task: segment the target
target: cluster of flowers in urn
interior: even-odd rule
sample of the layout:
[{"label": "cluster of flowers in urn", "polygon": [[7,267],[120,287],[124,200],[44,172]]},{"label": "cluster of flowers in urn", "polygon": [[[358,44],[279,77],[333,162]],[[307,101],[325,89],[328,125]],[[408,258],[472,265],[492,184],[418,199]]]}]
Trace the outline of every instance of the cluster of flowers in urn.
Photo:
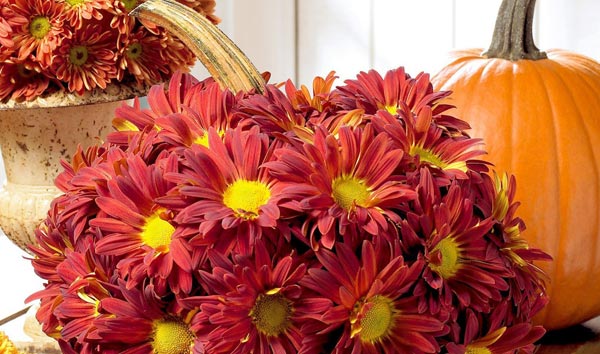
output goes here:
[{"label": "cluster of flowers in urn", "polygon": [[[140,88],[166,81],[176,70],[185,70],[195,63],[195,57],[181,41],[153,23],[139,21],[127,14],[138,4],[139,0],[0,0],[0,100],[30,101],[55,92],[74,92],[79,94],[96,89],[104,89],[113,82]],[[214,13],[215,0],[181,0],[182,3],[203,14],[216,24],[219,20]]]},{"label": "cluster of flowers in urn", "polygon": [[149,108],[142,108],[138,100],[115,111],[114,130],[102,144],[79,149],[55,181],[62,194],[53,201],[45,223],[36,231],[37,245],[32,247],[34,271],[46,281],[44,288],[30,298],[42,300],[37,316],[47,334],[57,339],[64,353],[532,353],[545,330],[531,321],[547,302],[543,274],[533,261],[549,261],[549,255],[527,245],[515,195],[516,181],[511,175],[492,173],[490,164],[482,161],[483,142],[467,135],[468,124],[448,114],[449,106],[439,102],[451,93],[434,91],[426,73],[411,77],[400,67],[383,75],[370,70],[334,88],[335,75],[314,79],[312,91],[289,81],[281,85],[266,84],[263,92],[231,92],[210,79],[199,81],[187,74],[176,73],[167,85],[153,85],[148,94]]}]

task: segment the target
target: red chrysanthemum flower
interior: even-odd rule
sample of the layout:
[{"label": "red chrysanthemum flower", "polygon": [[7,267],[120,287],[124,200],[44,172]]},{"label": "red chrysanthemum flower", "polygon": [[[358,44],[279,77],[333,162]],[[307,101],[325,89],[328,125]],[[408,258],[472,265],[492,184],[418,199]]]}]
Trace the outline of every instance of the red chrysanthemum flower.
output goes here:
[{"label": "red chrysanthemum flower", "polygon": [[[80,344],[84,344],[88,338],[93,338],[95,329],[94,320],[100,316],[99,304],[101,300],[112,296],[111,291],[114,287],[108,285],[116,264],[112,264],[112,258],[99,256],[92,251],[82,252],[68,252],[65,261],[56,269],[63,282],[61,289],[63,293],[63,299],[55,308],[53,312],[60,322],[61,326],[60,332],[62,339],[68,342],[72,340]],[[87,246],[93,249],[94,243],[88,238]]]},{"label": "red chrysanthemum flower", "polygon": [[[303,112],[295,110],[292,103],[277,86],[271,85],[266,85],[262,95],[252,95],[246,99],[240,102],[240,113],[243,117],[243,125],[256,125],[260,126],[262,131],[270,135],[285,134],[289,135],[306,136],[306,121]],[[308,135],[312,135],[312,131],[308,131]]]},{"label": "red chrysanthemum flower", "polygon": [[136,289],[126,290],[125,284],[119,284],[124,294],[122,299],[109,297],[100,300],[100,307],[103,313],[94,321],[97,329],[98,340],[95,353],[99,352],[104,353],[114,351],[122,354],[193,353],[202,353],[202,344],[197,342],[196,335],[191,329],[194,324],[193,318],[195,311],[186,311],[180,308],[176,309],[172,312],[149,285],[141,290]]},{"label": "red chrysanthemum flower", "polygon": [[190,104],[195,101],[195,94],[191,93],[193,87],[195,93],[201,92],[205,85],[214,81],[210,79],[200,82],[190,75],[178,71],[173,74],[166,89],[163,85],[155,85],[151,87],[148,93],[147,98],[149,109],[142,109],[139,101],[136,97],[133,107],[125,104],[116,109],[113,124],[118,131],[116,134],[111,134],[106,138],[109,142],[124,146],[128,145],[131,139],[132,135],[137,135],[139,131],[143,131],[148,129],[157,130],[161,129],[155,125],[157,118],[171,115],[175,113],[182,113],[185,106]]},{"label": "red chrysanthemum flower", "polygon": [[184,100],[181,112],[163,116],[156,118],[155,125],[160,131],[157,137],[160,141],[176,148],[188,148],[196,144],[209,147],[208,138],[208,131],[211,127],[216,130],[219,136],[223,136],[228,129],[235,128],[238,122],[234,108],[239,100],[230,91],[221,89],[218,83],[213,82],[205,85],[196,85],[189,90]]},{"label": "red chrysanthemum flower", "polygon": [[53,201],[48,217],[43,226],[36,230],[36,237],[40,241],[38,245],[29,247],[35,257],[31,260],[35,271],[40,277],[48,280],[46,287],[30,296],[27,301],[41,299],[41,304],[36,316],[38,320],[43,326],[44,332],[55,338],[70,339],[77,337],[76,341],[82,341],[86,335],[79,331],[86,327],[86,333],[93,329],[88,327],[95,315],[91,317],[91,310],[94,304],[90,299],[108,295],[108,291],[104,287],[112,275],[116,265],[110,257],[98,256],[94,251],[93,236],[89,234],[81,235],[74,239],[73,224],[61,221],[64,206],[74,199],[63,195]]},{"label": "red chrysanthemum flower", "polygon": [[14,31],[13,41],[18,49],[17,55],[19,60],[22,61],[32,56],[44,67],[51,65],[53,61],[53,53],[62,43],[63,39],[70,37],[72,32],[63,24],[64,20],[63,5],[54,1],[34,0],[14,0],[14,5],[12,8],[16,14],[28,19],[28,23],[23,25]]},{"label": "red chrysanthemum flower", "polygon": [[436,123],[445,129],[458,132],[471,128],[466,122],[444,114],[451,106],[443,104],[437,102],[451,93],[447,91],[434,92],[428,74],[421,73],[412,79],[401,67],[397,69],[388,71],[384,78],[375,70],[359,73],[356,80],[345,80],[345,86],[339,87],[332,95],[332,101],[344,110],[362,109],[366,114],[372,115],[380,110],[384,110],[394,115],[401,111],[417,115],[423,107],[429,107]]},{"label": "red chrysanthemum flower", "polygon": [[117,80],[121,81],[127,72],[132,75],[137,83],[142,86],[159,83],[164,80],[171,71],[169,64],[164,58],[163,52],[166,46],[166,40],[164,34],[155,35],[147,31],[144,27],[140,27],[138,30],[125,37],[119,53]]},{"label": "red chrysanthemum flower", "polygon": [[197,58],[187,46],[177,38],[168,34],[164,40],[165,47],[161,54],[163,55],[163,60],[169,64],[171,72],[180,71],[188,71],[196,62]]},{"label": "red chrysanthemum flower", "polygon": [[138,155],[127,158],[115,165],[114,175],[107,183],[106,189],[99,192],[96,202],[100,210],[95,218],[89,224],[97,229],[104,236],[96,243],[96,253],[119,257],[118,270],[120,276],[127,281],[128,287],[136,286],[148,276],[153,279],[159,293],[164,294],[168,287],[175,293],[191,291],[192,281],[192,253],[186,238],[178,232],[173,212],[157,202],[157,199],[168,194],[175,185],[164,178],[165,174],[177,171],[177,162],[175,156],[167,157],[152,165],[147,165]]},{"label": "red chrysanthemum flower", "polygon": [[107,7],[106,0],[54,0],[58,3],[64,4],[64,8],[65,20],[71,25],[74,30],[78,30],[82,28],[84,21],[95,19],[96,20],[102,20],[104,15],[102,10]]},{"label": "red chrysanthemum flower", "polygon": [[37,245],[29,247],[30,252],[35,256],[32,260],[32,264],[35,272],[38,276],[52,283],[62,283],[62,279],[57,273],[57,268],[65,259],[65,253],[74,248],[69,236],[70,230],[67,225],[58,222],[59,216],[62,211],[59,207],[61,203],[60,200],[65,197],[59,197],[53,201],[48,212],[48,216],[42,225],[35,230],[36,239],[39,240]]},{"label": "red chrysanthemum flower", "polygon": [[314,130],[329,113],[329,94],[335,78],[333,71],[325,79],[318,77],[314,79],[312,95],[304,85],[298,90],[289,79],[285,84],[285,94],[276,85],[266,85],[264,95],[253,95],[240,102],[241,125],[259,125],[263,131],[278,138],[287,137],[284,139],[295,138],[305,141],[312,142],[314,138]]},{"label": "red chrysanthemum flower", "polygon": [[383,133],[376,136],[369,125],[364,129],[344,127],[340,129],[338,138],[322,129],[317,130],[313,143],[305,143],[301,149],[285,148],[276,152],[280,161],[268,165],[272,174],[283,180],[294,183],[292,193],[306,214],[305,229],[309,230],[310,243],[314,248],[318,248],[317,236],[320,235],[320,244],[331,250],[339,236],[350,236],[362,229],[372,235],[385,234],[391,221],[400,222],[400,217],[395,210],[400,208],[401,204],[413,198],[416,194],[391,175],[403,157],[403,152],[393,147],[387,134]]},{"label": "red chrysanthemum flower", "polygon": [[15,28],[28,24],[28,20],[14,11],[10,6],[9,0],[0,0],[0,62],[12,55],[14,49],[13,33]]},{"label": "red chrysanthemum flower", "polygon": [[[494,175],[493,188],[487,187],[488,192],[493,189],[493,196],[488,200],[492,200],[492,217],[498,222],[490,234],[491,240],[499,246],[501,256],[506,266],[514,272],[514,276],[508,279],[510,290],[508,297],[515,311],[508,311],[506,321],[509,324],[521,322],[533,317],[545,306],[548,300],[544,295],[545,282],[547,278],[541,269],[535,263],[539,261],[551,261],[552,257],[541,250],[530,247],[521,234],[525,228],[523,221],[515,215],[519,204],[514,199],[516,192],[516,179],[512,176],[505,174],[501,176]],[[484,175],[484,183],[488,186],[492,181],[490,176]]]},{"label": "red chrysanthemum flower", "polygon": [[423,268],[423,262],[416,262],[409,266],[404,261],[397,241],[391,247],[387,240],[380,239],[375,242],[364,241],[360,250],[356,252],[344,243],[337,243],[335,253],[324,249],[317,252],[317,256],[324,269],[313,268],[309,270],[309,276],[300,284],[334,301],[335,306],[328,310],[320,319],[327,325],[322,331],[330,333],[340,327],[342,331],[338,338],[333,339],[336,343],[331,353],[381,353],[393,350],[404,353],[435,353],[440,350],[435,337],[444,335],[447,330],[441,321],[425,313],[419,312],[417,304],[418,299],[410,293]]},{"label": "red chrysanthemum flower", "polygon": [[278,222],[282,217],[281,202],[288,196],[285,192],[285,184],[268,174],[266,169],[260,166],[273,158],[273,151],[279,144],[271,144],[267,136],[254,129],[243,131],[239,129],[228,129],[222,138],[215,129],[211,128],[208,132],[208,147],[199,144],[184,152],[184,168],[179,176],[171,178],[178,186],[179,193],[184,197],[192,199],[193,203],[181,211],[176,218],[177,223],[196,228],[199,235],[191,241],[193,245],[212,246],[226,254],[233,249],[243,254],[248,253],[256,239],[266,236],[277,238],[290,236],[284,225]]},{"label": "red chrysanthemum flower", "polygon": [[76,32],[73,38],[64,40],[54,60],[53,68],[58,79],[67,82],[69,91],[81,94],[85,91],[91,90],[97,87],[104,89],[111,80],[116,77],[115,58],[115,54],[112,49],[114,42],[112,35],[109,31],[102,32],[101,27],[96,25],[91,25],[80,31]]},{"label": "red chrysanthemum flower", "polygon": [[233,262],[214,250],[209,251],[211,266],[210,271],[199,271],[207,296],[191,297],[185,300],[186,304],[201,308],[196,320],[199,331],[199,337],[204,344],[207,353],[239,354],[250,353],[294,353],[300,350],[303,341],[319,334],[302,331],[304,324],[325,311],[331,304],[330,300],[313,297],[297,283],[305,276],[307,267],[293,254],[285,256],[278,255],[276,249],[269,248],[261,241],[257,241],[252,253],[233,257]]},{"label": "red chrysanthemum flower", "polygon": [[285,92],[293,107],[297,111],[306,111],[306,118],[310,117],[315,111],[320,113],[325,111],[329,103],[329,98],[334,82],[337,77],[332,70],[325,78],[319,77],[315,77],[313,80],[312,94],[310,93],[308,88],[303,84],[298,90],[291,80],[288,80],[285,84]]},{"label": "red chrysanthemum flower", "polygon": [[542,326],[533,326],[529,323],[520,323],[509,327],[503,326],[501,321],[504,315],[499,315],[500,312],[506,312],[507,307],[503,305],[499,305],[490,316],[490,320],[484,320],[482,316],[478,316],[471,310],[467,310],[465,322],[462,326],[456,323],[452,326],[456,333],[457,341],[445,345],[448,354],[511,354],[517,353],[524,354],[531,354],[535,352],[535,348],[534,343],[544,335],[545,331]]},{"label": "red chrysanthemum flower", "polygon": [[453,178],[467,178],[467,171],[474,169],[480,171],[485,169],[485,162],[474,159],[485,152],[477,147],[482,144],[481,139],[470,138],[463,136],[451,136],[443,129],[434,123],[431,109],[427,106],[419,109],[418,114],[414,116],[410,113],[399,110],[396,116],[384,111],[377,112],[372,121],[378,132],[387,132],[394,143],[405,152],[405,159],[402,163],[404,169],[411,170],[423,165],[430,166],[437,177],[449,180]]},{"label": "red chrysanthemum flower", "polygon": [[[494,223],[491,219],[480,219],[473,215],[474,205],[465,195],[463,190],[469,190],[469,187],[456,182],[451,184],[442,199],[434,204],[432,210],[426,210],[422,218],[429,219],[420,221],[420,225],[428,225],[429,229],[420,230],[426,237],[425,243],[426,247],[425,256],[427,263],[423,277],[428,286],[439,295],[439,304],[446,309],[450,309],[459,304],[463,307],[469,307],[482,312],[489,312],[492,305],[502,299],[502,293],[509,289],[505,279],[511,275],[498,256],[497,252],[493,252],[485,237]],[[430,175],[425,168],[422,172],[422,192],[431,198],[437,194],[430,189],[434,184]],[[425,291],[419,287],[415,292],[420,295]],[[435,313],[440,309],[436,306],[429,310]]]},{"label": "red chrysanthemum flower", "polygon": [[[119,38],[119,42],[121,42],[121,38],[129,36],[134,29],[136,24],[136,18],[128,15],[134,8],[142,2],[141,0],[108,0],[110,4],[106,9],[113,15],[110,19],[110,27],[118,31]],[[150,27],[152,30],[156,30],[156,26],[152,24]]]},{"label": "red chrysanthemum flower", "polygon": [[177,1],[191,8],[200,13],[209,19],[214,25],[218,24],[221,20],[214,14],[215,10],[216,2],[215,0],[179,0]]},{"label": "red chrysanthemum flower", "polygon": [[49,87],[52,80],[40,72],[39,65],[29,60],[22,62],[15,58],[4,60],[0,69],[0,100],[12,99],[18,102],[23,101],[31,101],[44,93]]}]

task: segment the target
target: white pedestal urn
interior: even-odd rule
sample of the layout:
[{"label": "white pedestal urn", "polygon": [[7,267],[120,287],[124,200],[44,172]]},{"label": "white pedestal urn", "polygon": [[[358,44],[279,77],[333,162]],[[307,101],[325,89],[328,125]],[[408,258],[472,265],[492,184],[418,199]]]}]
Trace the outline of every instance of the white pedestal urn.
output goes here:
[{"label": "white pedestal urn", "polygon": [[27,245],[35,242],[34,230],[46,217],[50,203],[60,192],[54,185],[54,179],[62,169],[60,163],[61,159],[69,160],[79,144],[84,147],[99,143],[112,129],[112,121],[115,109],[125,100],[144,93],[127,86],[113,85],[102,91],[93,91],[80,96],[75,94],[57,93],[29,102],[16,103],[11,101],[0,104],[0,147],[5,168],[6,180],[0,191],[0,227],[9,239],[21,248],[27,251]]}]

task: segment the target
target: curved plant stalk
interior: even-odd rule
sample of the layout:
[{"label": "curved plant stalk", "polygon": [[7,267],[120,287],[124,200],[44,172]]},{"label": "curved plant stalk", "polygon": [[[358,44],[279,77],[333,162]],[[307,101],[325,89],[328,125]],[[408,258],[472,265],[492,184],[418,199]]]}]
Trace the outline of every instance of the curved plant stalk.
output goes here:
[{"label": "curved plant stalk", "polygon": [[179,38],[197,57],[207,69],[213,78],[224,88],[228,88],[234,92],[255,90],[262,93],[265,81],[258,71],[243,52],[218,28],[202,15],[188,7],[172,0],[147,0],[131,11],[130,15],[152,22],[164,28]]},{"label": "curved plant stalk", "polygon": [[535,60],[548,58],[546,54],[538,49],[535,44],[533,38],[533,19],[536,0],[503,0],[500,7],[497,18],[493,35],[492,42],[489,48],[483,55],[489,58],[500,58],[514,61],[522,59]]}]

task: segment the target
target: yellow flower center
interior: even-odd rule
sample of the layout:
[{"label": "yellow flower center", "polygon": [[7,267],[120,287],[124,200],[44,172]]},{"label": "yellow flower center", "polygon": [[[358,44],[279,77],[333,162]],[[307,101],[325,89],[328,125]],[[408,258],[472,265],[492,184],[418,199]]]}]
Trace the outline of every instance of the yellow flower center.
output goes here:
[{"label": "yellow flower center", "polygon": [[154,330],[152,338],[152,346],[154,354],[187,354],[191,352],[190,347],[192,346],[195,337],[186,324],[180,321],[168,320],[158,320],[153,323]]},{"label": "yellow flower center", "polygon": [[200,136],[196,137],[195,141],[194,139],[194,144],[200,145],[205,147],[209,148],[208,134],[205,133]]},{"label": "yellow flower center", "polygon": [[142,55],[143,49],[141,44],[136,42],[131,44],[127,47],[126,52],[127,57],[133,59],[137,59]]},{"label": "yellow flower center", "polygon": [[76,7],[81,5],[85,3],[86,0],[66,0],[65,2],[72,7]]},{"label": "yellow flower center", "polygon": [[386,111],[393,115],[397,114],[398,107],[395,105],[387,105],[384,107]]},{"label": "yellow flower center", "polygon": [[479,347],[467,346],[465,354],[492,354],[492,353],[488,348],[484,347]]},{"label": "yellow flower center", "polygon": [[248,220],[252,220],[258,218],[259,209],[269,201],[271,194],[270,189],[264,183],[257,181],[250,181],[242,179],[241,178],[228,186],[223,195],[223,203],[234,211],[236,216]]},{"label": "yellow flower center", "polygon": [[78,297],[84,301],[94,306],[94,312],[93,316],[96,317],[100,315],[100,312],[98,311],[100,303],[100,301],[93,296],[90,295],[86,293],[82,290],[81,290],[77,292]]},{"label": "yellow flower center", "polygon": [[370,195],[370,191],[363,181],[357,179],[349,176],[343,176],[335,179],[332,183],[332,193],[333,198],[338,205],[347,210],[351,210],[356,205],[365,207]]},{"label": "yellow flower center", "polygon": [[175,229],[169,222],[161,218],[161,211],[159,211],[146,219],[146,222],[141,233],[141,238],[143,243],[159,251],[168,252],[171,241],[172,234],[174,233]]},{"label": "yellow flower center", "polygon": [[29,27],[29,31],[34,38],[38,39],[42,39],[47,35],[51,28],[51,24],[48,18],[41,16],[36,16],[31,20]]},{"label": "yellow flower center", "polygon": [[121,0],[124,6],[127,11],[131,11],[132,10],[137,6],[138,2],[137,0]]},{"label": "yellow flower center", "polygon": [[[201,145],[209,149],[208,132],[204,131],[201,135],[196,137],[193,143],[199,145]],[[222,138],[225,134],[225,130],[220,130],[220,128],[217,132],[220,137]]]},{"label": "yellow flower center", "polygon": [[431,251],[429,267],[445,279],[448,279],[454,276],[461,267],[460,260],[460,250],[459,246],[454,239],[450,237],[446,237],[439,242]]},{"label": "yellow flower center", "polygon": [[86,63],[88,59],[88,49],[84,46],[75,46],[70,49],[69,56],[69,60],[73,65],[80,66]]},{"label": "yellow flower center", "polygon": [[351,320],[352,324],[352,337],[358,334],[361,341],[371,343],[380,342],[386,338],[390,333],[394,325],[394,319],[397,313],[392,300],[384,296],[376,295],[367,302],[359,304],[355,307],[359,309],[359,313],[355,320]]},{"label": "yellow flower center", "polygon": [[420,146],[412,145],[409,150],[409,154],[414,157],[414,156],[419,155],[420,161],[425,162],[432,165],[437,167],[443,170],[454,169],[461,170],[459,171],[467,172],[468,169],[465,161],[457,161],[452,163],[448,163],[442,160],[443,159],[432,151],[424,148]]},{"label": "yellow flower center", "polygon": [[290,302],[283,295],[279,293],[280,289],[276,288],[269,291],[264,294],[258,295],[254,305],[249,314],[256,328],[262,333],[268,336],[277,336],[289,328],[290,324],[290,319],[293,310]]}]

